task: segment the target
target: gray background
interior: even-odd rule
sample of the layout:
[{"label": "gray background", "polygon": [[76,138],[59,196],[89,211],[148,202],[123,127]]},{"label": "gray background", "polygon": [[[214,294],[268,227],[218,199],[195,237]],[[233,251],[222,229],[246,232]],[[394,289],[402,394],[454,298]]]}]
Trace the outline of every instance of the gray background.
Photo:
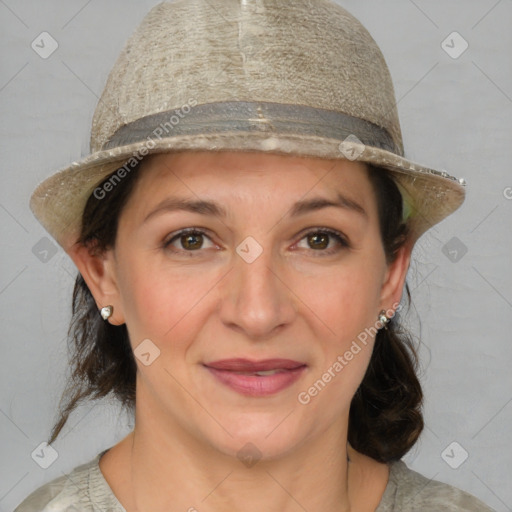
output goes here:
[{"label": "gray background", "polygon": [[[409,278],[414,303],[407,320],[417,336],[421,336],[421,379],[424,387],[426,428],[419,442],[405,459],[409,466],[431,478],[451,483],[476,495],[498,511],[512,510],[512,444],[510,440],[512,413],[511,333],[512,329],[512,229],[511,121],[512,117],[512,0],[392,0],[340,0],[370,31],[384,52],[394,79],[407,156],[468,180],[468,198],[460,210],[425,235],[416,246]],[[65,338],[69,318],[71,289],[76,271],[64,252],[44,238],[46,234],[28,209],[29,195],[41,179],[88,154],[88,137],[92,115],[108,73],[129,34],[156,0],[93,0],[0,0],[0,68],[1,150],[0,229],[2,252],[0,283],[1,338],[0,407],[1,457],[0,474],[0,511],[11,511],[31,490],[85,462],[129,432],[128,419],[111,403],[88,403],[78,409],[54,447],[60,456],[46,471],[31,459],[31,453],[48,435],[65,380],[67,365]],[[469,43],[469,48],[455,60],[444,51],[440,43],[455,30]],[[47,30],[60,46],[45,60],[31,48],[31,43],[42,32]],[[465,450],[469,456],[456,470],[449,466],[461,462]],[[443,452],[454,441],[461,447]],[[463,47],[448,40],[454,51]]]}]

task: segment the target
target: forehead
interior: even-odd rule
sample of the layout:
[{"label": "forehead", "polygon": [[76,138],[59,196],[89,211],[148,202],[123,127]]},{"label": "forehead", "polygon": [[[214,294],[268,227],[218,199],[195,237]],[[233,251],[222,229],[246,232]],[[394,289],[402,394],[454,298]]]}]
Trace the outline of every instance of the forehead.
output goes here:
[{"label": "forehead", "polygon": [[139,170],[138,192],[153,198],[171,190],[191,194],[214,194],[224,196],[227,200],[231,194],[242,194],[248,198],[255,197],[259,194],[283,196],[294,196],[317,192],[333,193],[337,190],[352,194],[361,201],[365,201],[366,196],[373,195],[366,164],[345,160],[332,160],[253,152],[187,152],[155,154],[146,159]]},{"label": "forehead", "polygon": [[362,226],[368,222],[374,227],[379,225],[377,199],[366,164],[345,160],[331,160],[252,152],[202,152],[157,153],[143,160],[135,185],[121,214],[120,223],[131,227],[142,226],[156,215],[167,212],[185,211],[228,220],[235,223],[256,222],[275,224],[276,220],[303,218],[307,214],[322,211],[329,216],[342,214],[347,221]]}]

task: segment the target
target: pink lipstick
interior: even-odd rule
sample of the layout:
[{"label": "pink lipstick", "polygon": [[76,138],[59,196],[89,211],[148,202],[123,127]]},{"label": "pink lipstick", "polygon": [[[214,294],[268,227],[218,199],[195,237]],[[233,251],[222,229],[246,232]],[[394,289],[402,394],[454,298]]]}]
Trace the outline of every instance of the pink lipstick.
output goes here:
[{"label": "pink lipstick", "polygon": [[300,378],[308,365],[289,359],[270,359],[255,361],[239,358],[215,361],[204,365],[221,383],[242,394],[250,396],[266,396],[274,394],[290,386]]}]

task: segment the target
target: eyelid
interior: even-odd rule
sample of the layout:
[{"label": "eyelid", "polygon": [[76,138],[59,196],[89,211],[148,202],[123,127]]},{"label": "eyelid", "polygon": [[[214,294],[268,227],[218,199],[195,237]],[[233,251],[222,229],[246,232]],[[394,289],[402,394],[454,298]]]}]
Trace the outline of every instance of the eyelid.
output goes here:
[{"label": "eyelid", "polygon": [[327,227],[319,226],[313,226],[315,227],[307,228],[296,235],[301,237],[300,240],[306,236],[311,233],[325,233],[338,236],[346,245],[350,245],[348,237],[342,232],[336,229]]},{"label": "eyelid", "polygon": [[332,255],[336,254],[345,249],[350,249],[352,246],[347,236],[338,230],[331,228],[318,226],[316,227],[308,228],[297,235],[299,239],[297,243],[299,243],[310,234],[321,233],[326,234],[332,238],[336,238],[340,247],[320,250],[309,249],[310,252],[319,257]]},{"label": "eyelid", "polygon": [[[338,252],[343,249],[347,249],[351,248],[351,244],[347,236],[342,232],[333,228],[318,226],[306,228],[294,236],[298,238],[294,245],[299,243],[310,234],[323,233],[331,237],[336,238],[340,247],[320,250],[308,249],[319,256],[332,254]],[[202,248],[195,250],[188,251],[183,249],[169,249],[170,244],[180,237],[191,233],[203,235],[210,240],[212,244],[218,246],[212,239],[211,233],[209,229],[198,227],[187,227],[174,232],[165,237],[162,243],[162,247],[176,253],[189,253],[193,255],[195,253],[200,253]]]},{"label": "eyelid", "polygon": [[[195,227],[187,227],[189,228],[184,228],[173,232],[166,236],[163,241],[162,244],[164,248],[168,247],[174,240],[180,238],[178,237],[184,236],[188,234],[200,234],[211,240],[212,244],[218,245],[213,242],[212,237],[210,230],[205,228]],[[186,252],[199,252],[197,251],[183,251]]]}]

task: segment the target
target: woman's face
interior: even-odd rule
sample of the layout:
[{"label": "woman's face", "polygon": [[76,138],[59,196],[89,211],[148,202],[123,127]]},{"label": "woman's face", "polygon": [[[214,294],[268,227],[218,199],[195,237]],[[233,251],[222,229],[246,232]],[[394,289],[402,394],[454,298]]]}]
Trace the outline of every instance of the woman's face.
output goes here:
[{"label": "woman's face", "polygon": [[376,197],[364,164],[344,160],[334,161],[256,153],[192,152],[154,155],[143,164],[135,187],[120,217],[115,248],[105,255],[104,272],[94,293],[99,303],[114,305],[113,323],[125,323],[137,358],[137,419],[194,442],[200,442],[232,456],[250,441],[265,457],[283,454],[314,436],[336,435],[346,428],[350,402],[365,373],[370,358],[379,310],[398,306],[409,258],[404,254],[388,267],[380,236]]}]

